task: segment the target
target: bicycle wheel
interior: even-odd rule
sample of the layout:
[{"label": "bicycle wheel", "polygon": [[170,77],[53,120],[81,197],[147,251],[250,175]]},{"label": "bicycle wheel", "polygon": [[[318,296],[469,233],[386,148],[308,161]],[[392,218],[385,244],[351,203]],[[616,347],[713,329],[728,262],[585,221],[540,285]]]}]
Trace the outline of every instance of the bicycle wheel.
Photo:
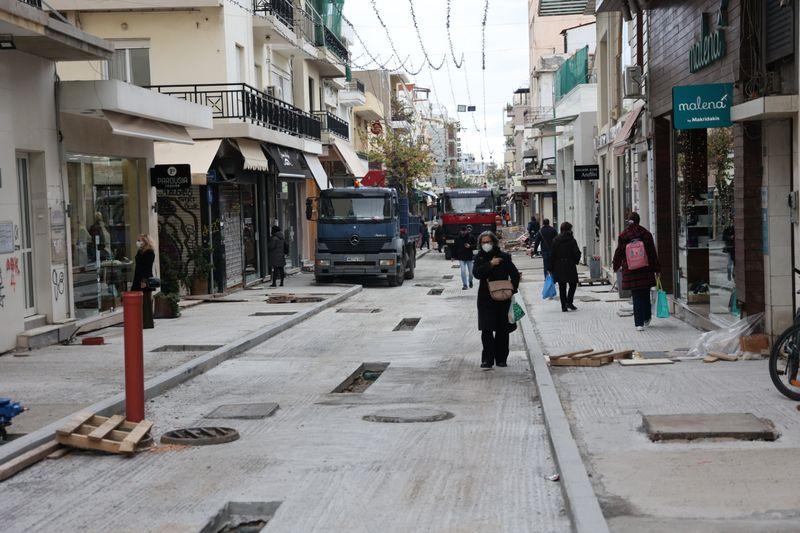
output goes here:
[{"label": "bicycle wheel", "polygon": [[784,332],[776,341],[770,353],[769,368],[771,378],[775,386],[782,394],[795,401],[800,401],[800,379],[797,374],[800,369],[800,324],[796,324]]}]

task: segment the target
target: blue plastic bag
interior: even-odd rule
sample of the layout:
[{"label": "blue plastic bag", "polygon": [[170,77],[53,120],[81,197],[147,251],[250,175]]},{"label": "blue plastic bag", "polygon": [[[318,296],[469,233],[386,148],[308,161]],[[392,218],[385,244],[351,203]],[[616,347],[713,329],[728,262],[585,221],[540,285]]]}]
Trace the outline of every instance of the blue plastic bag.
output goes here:
[{"label": "blue plastic bag", "polygon": [[657,279],[657,301],[656,316],[659,318],[669,318],[670,316],[669,306],[666,293],[663,289],[661,283],[660,276]]},{"label": "blue plastic bag", "polygon": [[547,299],[556,298],[556,291],[555,284],[553,280],[551,275],[548,274],[542,290],[542,298]]}]

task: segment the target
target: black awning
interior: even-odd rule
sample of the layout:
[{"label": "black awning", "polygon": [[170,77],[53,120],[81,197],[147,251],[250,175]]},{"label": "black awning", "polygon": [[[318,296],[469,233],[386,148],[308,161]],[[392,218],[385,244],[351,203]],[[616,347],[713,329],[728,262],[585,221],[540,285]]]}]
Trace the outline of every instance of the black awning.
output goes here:
[{"label": "black awning", "polygon": [[284,178],[305,179],[310,179],[314,177],[309,170],[299,151],[295,149],[264,143],[262,146],[265,152],[271,160],[275,167],[278,177]]}]

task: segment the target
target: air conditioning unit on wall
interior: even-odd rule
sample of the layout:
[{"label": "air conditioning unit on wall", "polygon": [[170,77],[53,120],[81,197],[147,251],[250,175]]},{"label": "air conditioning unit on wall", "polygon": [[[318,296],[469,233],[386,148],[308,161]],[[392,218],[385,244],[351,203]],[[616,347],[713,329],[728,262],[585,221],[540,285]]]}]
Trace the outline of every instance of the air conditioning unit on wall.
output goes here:
[{"label": "air conditioning unit on wall", "polygon": [[642,85],[642,67],[637,65],[633,65],[625,68],[624,79],[624,99],[636,99],[643,98]]}]

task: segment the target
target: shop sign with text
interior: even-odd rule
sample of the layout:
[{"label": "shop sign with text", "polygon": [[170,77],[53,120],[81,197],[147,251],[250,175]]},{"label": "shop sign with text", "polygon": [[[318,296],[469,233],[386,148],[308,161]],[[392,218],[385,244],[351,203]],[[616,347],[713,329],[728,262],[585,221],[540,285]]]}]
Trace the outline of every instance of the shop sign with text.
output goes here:
[{"label": "shop sign with text", "polygon": [[150,169],[151,185],[161,190],[178,190],[191,188],[191,172],[189,164],[176,164],[174,165],[156,165]]},{"label": "shop sign with text", "polygon": [[673,87],[673,114],[674,128],[678,130],[726,127],[731,125],[731,108],[733,97],[733,85],[729,83]]},{"label": "shop sign with text", "polygon": [[710,32],[709,13],[703,13],[701,21],[701,33],[700,37],[691,47],[689,53],[690,72],[694,73],[702,69],[723,58],[726,53],[725,27],[727,26],[727,10],[728,0],[721,0],[717,17],[716,30]]},{"label": "shop sign with text", "polygon": [[578,181],[589,180],[599,180],[599,165],[574,165],[574,180]]}]

